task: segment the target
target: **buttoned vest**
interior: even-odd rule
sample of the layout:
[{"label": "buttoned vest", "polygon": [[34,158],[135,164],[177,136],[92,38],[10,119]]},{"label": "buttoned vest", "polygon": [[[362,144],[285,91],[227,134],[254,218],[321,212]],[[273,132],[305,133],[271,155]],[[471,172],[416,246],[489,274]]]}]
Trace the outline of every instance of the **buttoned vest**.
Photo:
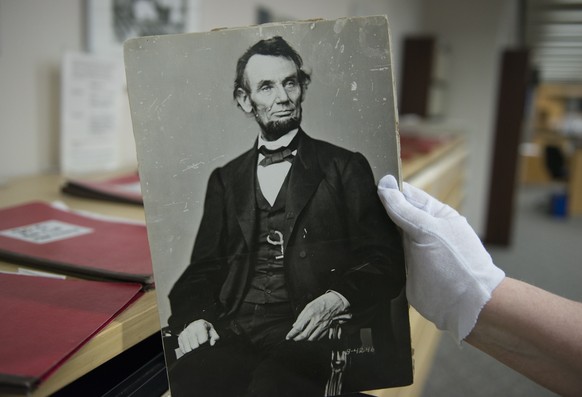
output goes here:
[{"label": "buttoned vest", "polygon": [[257,181],[255,185],[255,200],[257,208],[257,224],[255,240],[257,249],[254,267],[254,271],[248,291],[244,301],[248,303],[262,304],[287,302],[289,300],[285,277],[283,245],[286,237],[285,224],[285,209],[289,172],[273,205],[270,205],[263,195]]}]

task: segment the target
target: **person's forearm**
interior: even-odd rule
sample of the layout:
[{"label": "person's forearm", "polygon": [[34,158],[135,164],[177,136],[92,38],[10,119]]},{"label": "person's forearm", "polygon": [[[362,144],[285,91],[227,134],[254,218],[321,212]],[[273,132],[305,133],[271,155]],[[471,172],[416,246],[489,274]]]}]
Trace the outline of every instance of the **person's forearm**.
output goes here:
[{"label": "person's forearm", "polygon": [[479,316],[476,326],[465,340],[472,345],[547,388],[565,396],[582,396],[582,304],[565,299],[525,283],[506,277],[494,291],[491,300],[486,304]]}]

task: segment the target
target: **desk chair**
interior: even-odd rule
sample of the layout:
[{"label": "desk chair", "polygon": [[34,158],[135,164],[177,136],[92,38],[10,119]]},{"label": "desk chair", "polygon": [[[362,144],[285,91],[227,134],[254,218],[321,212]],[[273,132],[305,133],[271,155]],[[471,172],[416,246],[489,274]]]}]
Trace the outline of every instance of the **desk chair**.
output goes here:
[{"label": "desk chair", "polygon": [[545,164],[548,171],[552,179],[556,181],[565,181],[567,177],[568,172],[567,171],[565,155],[560,147],[553,145],[547,145],[545,148]]},{"label": "desk chair", "polygon": [[558,217],[563,217],[567,216],[567,202],[568,196],[566,183],[568,179],[568,170],[564,153],[560,147],[555,145],[547,145],[545,148],[545,163],[552,180],[557,183],[552,192],[550,197],[549,210],[548,212],[552,215]]}]

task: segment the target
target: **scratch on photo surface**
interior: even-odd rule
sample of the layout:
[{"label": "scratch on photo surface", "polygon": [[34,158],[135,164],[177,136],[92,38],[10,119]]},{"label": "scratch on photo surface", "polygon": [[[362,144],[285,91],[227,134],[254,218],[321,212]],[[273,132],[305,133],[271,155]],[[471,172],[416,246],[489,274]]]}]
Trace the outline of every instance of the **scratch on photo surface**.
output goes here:
[{"label": "scratch on photo surface", "polygon": [[167,207],[179,205],[183,205],[185,209],[186,208],[188,204],[187,202],[170,202],[172,203],[167,203],[163,205],[163,207]]},{"label": "scratch on photo surface", "polygon": [[156,97],[152,103],[149,108],[150,113],[154,107],[154,105],[155,107],[158,101],[158,98]]},{"label": "scratch on photo surface", "polygon": [[206,164],[203,162],[197,162],[199,163],[194,163],[190,165],[189,164],[186,168],[182,169],[182,172],[188,171],[194,169],[198,169],[200,166]]},{"label": "scratch on photo surface", "polygon": [[172,98],[172,94],[171,93],[161,102],[160,107],[164,105],[170,98],[171,96]]},{"label": "scratch on photo surface", "polygon": [[158,112],[159,112],[160,108],[172,97],[172,94],[169,94],[159,105],[157,96],[150,106],[149,109],[150,113],[155,107],[155,111]]},{"label": "scratch on photo surface", "polygon": [[380,66],[376,68],[371,68],[370,71],[382,71],[389,70],[389,66]]},{"label": "scratch on photo surface", "polygon": [[347,19],[343,18],[345,19],[337,19],[334,25],[334,29],[333,29],[336,34],[338,34],[342,31],[346,24],[347,20]]}]

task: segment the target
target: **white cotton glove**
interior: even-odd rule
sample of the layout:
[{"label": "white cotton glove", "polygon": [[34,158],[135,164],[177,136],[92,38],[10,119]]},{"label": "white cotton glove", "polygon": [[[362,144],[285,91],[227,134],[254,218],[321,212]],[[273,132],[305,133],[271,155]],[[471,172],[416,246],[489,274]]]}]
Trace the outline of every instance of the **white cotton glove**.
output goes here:
[{"label": "white cotton glove", "polygon": [[492,292],[505,277],[505,273],[494,265],[491,258],[478,237],[466,220],[453,209],[423,191],[403,182],[403,192],[400,192],[395,177],[388,174],[379,182],[378,193],[389,216],[403,231],[403,242],[408,271],[407,280],[407,297],[410,304],[423,316],[434,323],[439,329],[449,331],[459,344],[471,332],[483,307],[489,301]]}]

